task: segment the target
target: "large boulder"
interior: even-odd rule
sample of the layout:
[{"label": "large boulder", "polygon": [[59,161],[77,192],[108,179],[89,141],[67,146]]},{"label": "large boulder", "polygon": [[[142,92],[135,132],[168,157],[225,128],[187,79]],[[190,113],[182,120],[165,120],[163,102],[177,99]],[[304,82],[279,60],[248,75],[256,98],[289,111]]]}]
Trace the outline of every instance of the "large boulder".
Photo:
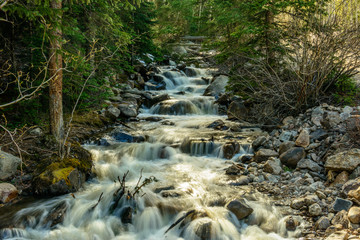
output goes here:
[{"label": "large boulder", "polygon": [[245,106],[242,100],[238,99],[230,103],[227,113],[229,119],[235,119],[239,120],[240,119],[244,120],[247,118],[248,114],[248,110]]},{"label": "large boulder", "polygon": [[17,157],[5,152],[0,150],[0,180],[5,180],[15,174],[16,171],[18,167],[21,162],[21,159]]},{"label": "large boulder", "polygon": [[215,77],[211,83],[206,89],[204,93],[204,96],[220,96],[220,95],[225,93],[225,87],[227,86],[229,79],[229,77],[224,75],[220,75],[216,77]]},{"label": "large boulder", "polygon": [[350,149],[350,150],[338,153],[327,158],[325,165],[326,170],[343,171],[349,171],[349,172],[353,171],[356,167],[360,165],[360,149]]},{"label": "large boulder", "polygon": [[7,203],[11,201],[18,196],[18,191],[16,187],[11,184],[7,183],[0,183],[0,204],[3,203]]},{"label": "large boulder", "polygon": [[300,147],[293,147],[280,155],[280,159],[282,163],[283,164],[287,166],[292,168],[296,168],[299,161],[304,158],[306,154],[304,148]]},{"label": "large boulder", "polygon": [[227,207],[228,210],[235,214],[236,217],[240,220],[245,218],[250,215],[253,211],[253,209],[246,203],[244,199],[237,199],[228,203],[226,207]]}]

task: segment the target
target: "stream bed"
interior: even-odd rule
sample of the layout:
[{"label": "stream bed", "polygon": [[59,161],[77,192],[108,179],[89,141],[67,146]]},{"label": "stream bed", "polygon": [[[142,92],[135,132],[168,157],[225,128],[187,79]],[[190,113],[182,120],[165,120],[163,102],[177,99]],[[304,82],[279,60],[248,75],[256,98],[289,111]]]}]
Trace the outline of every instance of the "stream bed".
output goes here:
[{"label": "stream bed", "polygon": [[[168,94],[171,98],[160,102],[149,108],[143,107],[138,116],[139,121],[117,126],[114,132],[103,138],[103,145],[89,144],[84,147],[93,154],[96,178],[86,183],[82,190],[72,195],[66,195],[35,203],[17,212],[15,216],[16,228],[0,230],[4,239],[89,239],[94,240],[119,239],[183,239],[187,240],[196,239],[291,239],[298,235],[298,231],[288,231],[280,210],[272,204],[272,200],[259,193],[249,185],[240,184],[238,180],[239,176],[228,176],[224,171],[243,155],[252,155],[251,141],[260,129],[246,129],[242,131],[220,130],[208,127],[218,119],[235,128],[240,124],[228,121],[226,115],[219,115],[215,97],[202,96],[209,83],[205,80],[211,78],[211,72],[206,69],[192,68],[191,78],[181,71],[176,71],[170,66],[161,66],[159,75],[166,85],[166,90],[154,91],[160,94]],[[238,153],[228,161],[224,156],[224,144],[230,141],[236,143],[239,148]],[[245,205],[229,207],[234,199]],[[239,220],[239,212],[248,211],[247,217]],[[62,218],[58,221],[51,216],[55,211]]]}]

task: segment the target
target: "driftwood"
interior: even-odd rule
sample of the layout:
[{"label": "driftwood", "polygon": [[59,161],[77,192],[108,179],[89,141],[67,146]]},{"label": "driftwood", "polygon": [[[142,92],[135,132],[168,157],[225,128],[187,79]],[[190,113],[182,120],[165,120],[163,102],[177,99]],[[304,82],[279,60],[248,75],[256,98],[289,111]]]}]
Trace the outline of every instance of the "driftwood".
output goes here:
[{"label": "driftwood", "polygon": [[99,198],[97,203],[90,209],[93,210],[98,206],[98,205],[102,199],[103,195],[103,192],[102,192]]},{"label": "driftwood", "polygon": [[195,210],[190,210],[192,211],[188,211],[184,216],[180,218],[168,228],[165,232],[165,234],[173,228],[180,223],[187,217],[190,215],[195,213]]}]

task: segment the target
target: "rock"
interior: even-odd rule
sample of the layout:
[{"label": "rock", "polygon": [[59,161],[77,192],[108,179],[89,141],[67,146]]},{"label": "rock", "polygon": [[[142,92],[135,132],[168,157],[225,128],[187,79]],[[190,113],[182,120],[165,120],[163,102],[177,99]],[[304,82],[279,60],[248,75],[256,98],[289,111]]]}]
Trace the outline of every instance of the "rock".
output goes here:
[{"label": "rock", "polygon": [[212,223],[211,219],[207,219],[207,222],[199,222],[196,227],[195,233],[199,238],[201,240],[211,239],[212,235]]},{"label": "rock", "polygon": [[259,163],[267,160],[271,157],[278,157],[278,153],[273,150],[269,149],[259,149],[261,150],[257,151],[254,157],[254,160]]},{"label": "rock", "polygon": [[265,136],[260,136],[254,140],[252,144],[253,149],[256,150],[262,145],[264,144],[267,139]]},{"label": "rock", "polygon": [[113,120],[114,120],[119,117],[121,112],[120,111],[119,109],[113,106],[111,106],[107,108],[105,112],[105,116]]},{"label": "rock", "polygon": [[294,123],[295,120],[293,116],[289,116],[285,118],[284,118],[282,122],[283,125],[286,126]]},{"label": "rock", "polygon": [[344,228],[348,228],[349,222],[348,218],[347,217],[347,211],[345,210],[341,210],[343,211],[338,212],[333,218],[331,221],[332,224],[335,225],[341,225],[343,229]]},{"label": "rock", "polygon": [[270,158],[264,165],[263,171],[264,169],[264,171],[272,174],[279,175],[282,171],[281,163],[280,159],[276,158]]},{"label": "rock", "polygon": [[339,113],[337,112],[327,112],[325,119],[329,125],[331,127],[329,128],[334,128],[341,122],[341,118]]},{"label": "rock", "polygon": [[294,218],[293,216],[289,216],[284,220],[285,222],[286,230],[291,231],[295,231],[298,225],[299,227],[300,223],[300,222],[295,219]]},{"label": "rock", "polygon": [[294,199],[291,203],[290,207],[294,209],[298,209],[297,210],[302,208],[302,207],[306,206],[306,203],[305,198],[298,198]]},{"label": "rock", "polygon": [[229,159],[231,159],[240,149],[240,145],[238,143],[232,142],[227,142],[229,143],[225,143],[222,148],[224,158]]},{"label": "rock", "polygon": [[360,167],[358,167],[350,174],[349,179],[351,179],[352,180],[357,178],[360,177]]},{"label": "rock", "polygon": [[310,170],[314,172],[320,172],[322,169],[317,163],[309,159],[304,159],[300,160],[297,164],[297,168],[302,169],[306,169]]},{"label": "rock", "polygon": [[353,112],[353,108],[349,106],[345,106],[342,111],[344,113],[352,114],[351,113]]},{"label": "rock", "polygon": [[358,224],[360,223],[360,207],[351,207],[348,213],[348,219],[349,219],[351,223]]},{"label": "rock", "polygon": [[360,186],[360,178],[356,178],[358,179],[350,180],[342,186],[342,192],[346,197],[348,194],[351,190],[355,190],[359,188]]},{"label": "rock", "polygon": [[232,165],[226,169],[226,175],[241,175],[241,174],[244,170],[244,168],[237,164],[234,164]]},{"label": "rock", "polygon": [[228,128],[229,127],[225,126],[225,123],[220,119],[215,121],[214,122],[207,126],[207,128],[212,128],[218,130],[227,130]]},{"label": "rock", "polygon": [[310,144],[310,137],[309,132],[305,129],[303,129],[300,133],[295,142],[296,146],[303,147],[305,148],[306,147]]},{"label": "rock", "polygon": [[132,207],[128,206],[128,207],[123,208],[121,213],[120,214],[122,223],[127,224],[131,224],[132,222],[132,217],[133,211]]},{"label": "rock", "polygon": [[312,195],[308,195],[303,199],[305,199],[305,203],[308,207],[309,206],[315,203],[319,202],[319,199],[317,195],[313,194]]},{"label": "rock", "polygon": [[360,165],[360,149],[351,149],[348,151],[341,152],[339,153],[331,156],[327,158],[325,165],[326,170],[343,171],[352,171],[357,167]]},{"label": "rock", "polygon": [[15,174],[17,169],[21,162],[21,159],[6,152],[0,150],[0,180],[5,180]]},{"label": "rock", "polygon": [[324,217],[322,217],[316,221],[315,225],[315,229],[320,230],[326,230],[330,225],[330,221],[328,217],[322,216]]},{"label": "rock", "polygon": [[358,189],[352,190],[349,191],[347,196],[350,198],[353,198],[360,202],[360,187],[356,188]]},{"label": "rock", "polygon": [[126,104],[122,103],[124,104],[119,104],[119,106],[118,106],[121,112],[121,115],[125,117],[136,117],[138,113],[137,110],[137,106],[136,106],[133,104]]},{"label": "rock", "polygon": [[185,74],[189,77],[195,77],[199,74],[198,73],[195,68],[191,67],[186,67],[184,70]]},{"label": "rock", "polygon": [[253,209],[248,205],[244,199],[236,199],[227,204],[226,208],[233,213],[234,213],[238,220],[241,220],[245,218],[250,215],[253,211]]},{"label": "rock", "polygon": [[347,200],[337,197],[334,202],[332,206],[332,209],[336,212],[342,211],[343,210],[348,211],[353,204],[352,201]]},{"label": "rock", "polygon": [[332,185],[341,184],[345,184],[349,179],[349,174],[345,171],[342,172],[336,176],[335,180],[332,184]]},{"label": "rock", "polygon": [[312,111],[311,118],[311,120],[315,125],[320,126],[321,126],[321,122],[323,119],[324,110],[320,106],[316,108]]},{"label": "rock", "polygon": [[40,136],[44,134],[43,131],[40,127],[37,127],[33,129],[30,131],[30,134],[38,136]]},{"label": "rock", "polygon": [[291,141],[286,141],[282,143],[281,143],[279,147],[279,155],[280,155],[290,149],[295,146],[295,142]]},{"label": "rock", "polygon": [[282,131],[282,132],[279,137],[279,140],[283,142],[285,142],[293,140],[294,136],[298,135],[297,134],[297,132],[295,131]]},{"label": "rock", "polygon": [[150,107],[158,103],[163,101],[171,99],[169,98],[171,97],[167,94],[159,94],[161,95],[157,95],[153,97],[147,101],[145,101],[145,105],[148,107]]},{"label": "rock", "polygon": [[225,87],[227,86],[229,79],[229,77],[224,75],[220,75],[216,77],[215,77],[210,84],[206,89],[204,93],[204,96],[220,96],[220,95],[225,93]]},{"label": "rock", "polygon": [[243,176],[245,175],[241,176],[234,182],[230,183],[230,185],[235,186],[241,186],[248,185],[250,182],[250,178],[247,176]]},{"label": "rock", "polygon": [[309,206],[309,214],[312,216],[318,216],[322,214],[322,209],[318,203],[315,203]]},{"label": "rock", "polygon": [[45,220],[46,223],[50,224],[50,227],[54,227],[54,226],[63,222],[65,217],[65,214],[68,208],[68,205],[65,203],[67,202],[62,202],[54,208],[50,210],[50,211]]},{"label": "rock", "polygon": [[237,120],[246,119],[248,114],[248,110],[243,103],[243,101],[239,99],[230,103],[227,113],[229,119],[235,119]]},{"label": "rock", "polygon": [[294,147],[281,154],[280,157],[281,163],[287,166],[292,168],[296,168],[298,162],[305,157],[305,152],[304,148],[300,147]]},{"label": "rock", "polygon": [[159,193],[163,191],[174,190],[175,190],[175,187],[173,186],[168,186],[164,187],[159,187],[154,189],[154,193]]},{"label": "rock", "polygon": [[186,63],[182,62],[178,64],[177,65],[177,69],[181,70],[181,71],[185,69],[186,67]]},{"label": "rock", "polygon": [[310,134],[310,138],[314,141],[318,140],[320,141],[326,139],[328,136],[328,132],[321,128],[320,128],[316,130]]},{"label": "rock", "polygon": [[175,46],[172,48],[172,52],[181,56],[182,55],[186,55],[188,53],[185,47],[183,46]]},{"label": "rock", "polygon": [[327,240],[346,240],[348,239],[348,235],[350,235],[345,231],[338,231],[334,233],[333,233],[329,236],[326,238],[324,239]]},{"label": "rock", "polygon": [[17,188],[13,185],[8,183],[0,183],[0,204],[5,203],[11,202],[14,199],[18,196],[18,192]]}]

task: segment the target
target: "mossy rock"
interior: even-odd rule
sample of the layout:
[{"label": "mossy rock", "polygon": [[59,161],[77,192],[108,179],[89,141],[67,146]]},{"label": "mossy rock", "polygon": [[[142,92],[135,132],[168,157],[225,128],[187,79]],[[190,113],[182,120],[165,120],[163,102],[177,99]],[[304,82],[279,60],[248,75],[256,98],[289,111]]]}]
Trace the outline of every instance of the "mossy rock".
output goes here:
[{"label": "mossy rock", "polygon": [[71,151],[68,157],[61,159],[58,157],[54,159],[44,159],[37,167],[35,173],[38,176],[34,178],[33,188],[36,195],[49,196],[61,195],[64,194],[77,191],[85,181],[91,174],[92,162],[91,154],[85,149],[81,147],[79,143],[73,142],[71,145]]},{"label": "mossy rock", "polygon": [[87,126],[102,127],[109,122],[109,119],[94,112],[86,112],[88,113],[76,114],[73,117],[72,123],[75,124],[83,125]]}]

